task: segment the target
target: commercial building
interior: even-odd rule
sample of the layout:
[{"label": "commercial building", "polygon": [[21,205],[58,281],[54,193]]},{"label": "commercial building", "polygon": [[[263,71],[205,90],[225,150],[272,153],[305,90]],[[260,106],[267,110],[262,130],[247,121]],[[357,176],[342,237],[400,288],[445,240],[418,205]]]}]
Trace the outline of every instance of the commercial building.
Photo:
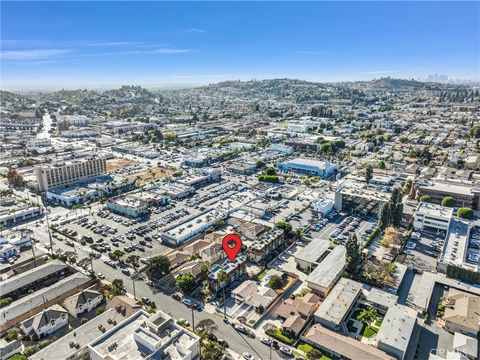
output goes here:
[{"label": "commercial building", "polygon": [[89,356],[90,360],[103,360],[138,359],[146,358],[151,359],[191,360],[198,359],[200,350],[200,340],[198,336],[177,324],[168,314],[159,311],[153,315],[149,315],[146,311],[140,310],[88,344]]},{"label": "commercial building", "polygon": [[333,165],[326,159],[322,161],[302,158],[297,158],[292,160],[285,162],[280,163],[277,165],[280,170],[291,173],[296,173],[301,175],[312,176],[318,176],[322,178],[328,178],[335,174],[337,170],[337,165]]},{"label": "commercial building", "polygon": [[479,253],[480,241],[475,242],[473,238],[469,240],[471,236],[473,228],[473,224],[468,221],[457,219],[452,219],[450,225],[441,254],[438,261],[438,270],[445,273],[448,265],[452,265],[476,272],[480,271],[480,258]]},{"label": "commercial building", "polygon": [[413,225],[414,229],[419,230],[431,232],[442,232],[446,233],[449,228],[450,224],[453,214],[453,208],[446,207],[439,205],[422,202],[420,202],[417,207],[415,211],[414,221]]},{"label": "commercial building", "polygon": [[3,199],[0,205],[0,225],[5,226],[10,226],[15,224],[20,223],[42,216],[44,213],[43,207],[29,204],[24,202],[18,202],[12,198],[7,200]]},{"label": "commercial building", "polygon": [[107,208],[111,211],[128,217],[135,218],[142,216],[148,213],[148,203],[136,197],[128,195],[123,196],[119,196],[112,198],[107,201]]},{"label": "commercial building", "polygon": [[273,144],[268,147],[268,150],[283,153],[287,155],[291,155],[295,152],[294,151],[292,147],[278,144]]},{"label": "commercial building", "polygon": [[190,217],[168,228],[161,233],[161,239],[172,245],[179,245],[188,241],[203,233],[217,224],[222,220],[227,219],[227,213],[225,212],[213,209],[209,209],[196,216]]},{"label": "commercial building", "polygon": [[106,173],[106,159],[103,157],[91,156],[84,159],[66,162],[62,160],[56,160],[50,165],[43,165],[35,168],[35,173],[37,178],[38,188],[41,192],[54,188],[61,187],[65,187],[74,183],[93,179]]},{"label": "commercial building", "polygon": [[31,150],[40,148],[44,147],[48,147],[51,146],[51,139],[47,138],[33,138],[35,139],[31,139],[27,140],[26,145],[27,149]]},{"label": "commercial building", "polygon": [[468,207],[476,210],[480,210],[480,188],[476,188],[468,184],[461,184],[441,182],[425,182],[417,185],[416,197],[419,198],[425,195],[430,197],[432,202],[440,204],[442,200],[445,196],[449,196],[455,199],[457,207]]},{"label": "commercial building", "polygon": [[319,199],[313,203],[313,209],[318,213],[325,215],[329,213],[333,208],[333,201],[328,199]]}]

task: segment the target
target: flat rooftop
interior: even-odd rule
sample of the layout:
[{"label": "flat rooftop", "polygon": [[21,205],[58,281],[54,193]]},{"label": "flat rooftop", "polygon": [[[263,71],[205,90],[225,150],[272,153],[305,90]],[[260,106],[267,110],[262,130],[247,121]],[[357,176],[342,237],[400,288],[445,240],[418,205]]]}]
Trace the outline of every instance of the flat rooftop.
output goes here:
[{"label": "flat rooftop", "polygon": [[324,160],[317,160],[302,158],[297,158],[283,162],[286,164],[293,165],[297,165],[313,167],[324,169],[326,168],[326,161]]},{"label": "flat rooftop", "polygon": [[[118,312],[114,309],[107,309],[105,312],[90,320],[75,330],[70,332],[60,339],[62,341],[56,341],[50,345],[42,349],[33,355],[29,357],[29,359],[36,360],[50,360],[53,353],[57,359],[66,359],[77,353],[81,349],[87,346],[87,344],[93,341],[104,333],[98,328],[101,324],[107,331],[115,326],[115,324],[119,323],[125,319],[121,312]],[[79,345],[79,349],[70,346],[71,341]]]},{"label": "flat rooftop", "polygon": [[330,246],[330,242],[327,240],[318,238],[313,240],[304,248],[300,252],[295,255],[295,259],[311,263],[317,263],[320,258],[327,252]]},{"label": "flat rooftop", "polygon": [[356,281],[350,279],[342,278],[338,282],[315,313],[315,316],[335,325],[335,327],[338,327],[347,314],[362,289],[363,285]]},{"label": "flat rooftop", "polygon": [[456,219],[452,219],[446,238],[443,250],[441,256],[441,261],[455,265],[460,267],[465,263],[468,248],[469,226],[469,222]]},{"label": "flat rooftop", "polygon": [[405,354],[416,324],[416,320],[417,312],[403,305],[395,304],[388,309],[382,323],[379,331],[377,334],[377,340],[394,348],[402,350]]},{"label": "flat rooftop", "polygon": [[20,274],[11,277],[5,280],[0,283],[0,294],[4,296],[14,291],[62,270],[68,268],[66,264],[61,261],[57,259],[34,268],[26,271]]},{"label": "flat rooftop", "polygon": [[342,245],[337,245],[309,275],[306,281],[322,287],[326,288],[330,287],[333,283],[343,271],[346,265],[345,258],[346,248]]},{"label": "flat rooftop", "polygon": [[433,204],[424,202],[420,202],[417,207],[416,212],[416,214],[420,214],[428,216],[431,216],[439,218],[451,218],[453,215],[453,208],[442,206],[437,204]]},{"label": "flat rooftop", "polygon": [[197,232],[206,225],[224,217],[225,213],[221,211],[213,209],[210,209],[194,217],[191,217],[188,219],[179,223],[168,229],[164,233],[164,234],[173,238],[177,238],[185,236],[188,234]]},{"label": "flat rooftop", "polygon": [[423,190],[421,189],[450,194],[456,194],[465,196],[469,196],[473,197],[474,195],[473,190],[471,186],[464,186],[456,184],[436,182],[432,182],[432,183],[418,186],[418,190]]}]

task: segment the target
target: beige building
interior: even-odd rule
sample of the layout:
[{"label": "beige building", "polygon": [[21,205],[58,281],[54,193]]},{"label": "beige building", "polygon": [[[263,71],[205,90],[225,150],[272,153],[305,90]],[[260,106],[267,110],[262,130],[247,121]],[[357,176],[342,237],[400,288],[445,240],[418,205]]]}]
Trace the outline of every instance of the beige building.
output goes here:
[{"label": "beige building", "polygon": [[46,191],[54,188],[65,187],[77,182],[85,181],[104,175],[106,172],[106,159],[102,157],[93,156],[88,158],[68,162],[62,161],[56,161],[51,164],[40,166],[35,168],[35,172],[39,190],[42,191]]},{"label": "beige building", "polygon": [[449,306],[445,310],[444,318],[445,324],[445,329],[450,332],[453,333],[457,332],[468,336],[476,338],[480,329],[480,315],[479,311],[480,307],[480,297],[475,295],[451,288],[448,294],[448,300]]}]

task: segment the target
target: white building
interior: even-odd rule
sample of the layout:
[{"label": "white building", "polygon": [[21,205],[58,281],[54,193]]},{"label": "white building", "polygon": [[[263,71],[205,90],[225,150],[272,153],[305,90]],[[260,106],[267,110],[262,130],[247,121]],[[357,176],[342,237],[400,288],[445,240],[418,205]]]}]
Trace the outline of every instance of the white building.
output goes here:
[{"label": "white building", "polygon": [[446,233],[450,225],[451,220],[453,215],[453,208],[445,207],[440,205],[420,202],[417,207],[415,211],[414,221],[413,226],[415,230],[425,230],[431,232],[439,232],[441,231]]},{"label": "white building", "polygon": [[76,317],[81,314],[85,312],[89,312],[96,308],[103,300],[103,297],[101,293],[95,290],[91,289],[86,289],[64,300],[64,306],[72,316]]},{"label": "white building", "polygon": [[58,305],[54,305],[49,308],[44,310],[40,313],[20,323],[20,329],[28,336],[32,339],[38,339],[42,337],[46,336],[67,325],[68,325],[68,312]]},{"label": "white building", "polygon": [[102,360],[143,359],[195,360],[199,358],[200,346],[200,340],[198,336],[179,325],[168,315],[160,311],[151,316],[143,310],[140,310],[111,329],[103,334],[95,340],[88,344],[89,356],[90,360]]},{"label": "white building", "polygon": [[318,213],[320,213],[324,215],[328,214],[333,208],[333,201],[328,199],[320,199],[313,203],[313,209]]},{"label": "white building", "polygon": [[51,139],[49,138],[35,138],[27,140],[26,145],[27,149],[31,150],[43,147],[47,147],[51,146]]},{"label": "white building", "polygon": [[203,233],[215,225],[222,220],[226,219],[228,213],[218,210],[210,209],[198,215],[187,219],[166,229],[165,231],[161,233],[161,238],[165,241],[173,245],[178,245],[188,241]]},{"label": "white building", "polygon": [[96,156],[92,156],[87,158],[79,160],[66,162],[62,160],[56,161],[50,165],[45,165],[34,168],[37,179],[39,191],[44,191],[58,187],[64,187],[74,183],[89,180],[105,174],[106,172],[106,158]]},{"label": "white building", "polygon": [[292,155],[294,151],[292,147],[278,144],[273,144],[269,146],[268,150],[274,151],[282,153],[289,155]]}]

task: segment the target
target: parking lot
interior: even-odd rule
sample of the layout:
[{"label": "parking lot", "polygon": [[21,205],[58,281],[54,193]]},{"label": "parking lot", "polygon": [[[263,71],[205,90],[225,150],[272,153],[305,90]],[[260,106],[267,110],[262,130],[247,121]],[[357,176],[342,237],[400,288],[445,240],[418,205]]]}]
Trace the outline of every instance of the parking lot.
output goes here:
[{"label": "parking lot", "polygon": [[403,264],[425,271],[435,271],[437,263],[437,259],[440,253],[444,243],[444,237],[423,232],[414,233],[414,232],[404,251],[406,258]]}]

